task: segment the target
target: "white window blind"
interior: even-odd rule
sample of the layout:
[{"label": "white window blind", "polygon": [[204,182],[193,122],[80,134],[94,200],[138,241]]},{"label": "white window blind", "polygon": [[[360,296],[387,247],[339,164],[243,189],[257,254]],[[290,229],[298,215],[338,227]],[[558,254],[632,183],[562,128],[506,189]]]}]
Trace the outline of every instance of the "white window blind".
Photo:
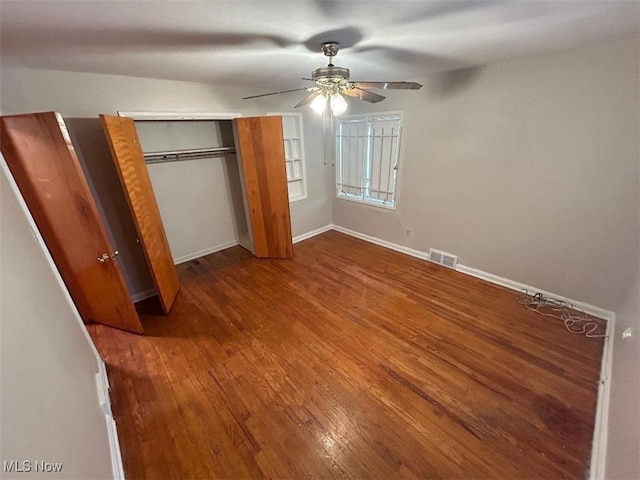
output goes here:
[{"label": "white window blind", "polygon": [[286,172],[289,198],[290,203],[307,198],[306,172],[304,154],[303,125],[302,113],[275,113],[269,112],[268,115],[277,115],[282,117]]},{"label": "white window blind", "polygon": [[402,122],[402,114],[377,114],[345,117],[339,120],[336,130],[337,163],[336,167],[337,197],[389,208],[395,208],[399,148]]}]

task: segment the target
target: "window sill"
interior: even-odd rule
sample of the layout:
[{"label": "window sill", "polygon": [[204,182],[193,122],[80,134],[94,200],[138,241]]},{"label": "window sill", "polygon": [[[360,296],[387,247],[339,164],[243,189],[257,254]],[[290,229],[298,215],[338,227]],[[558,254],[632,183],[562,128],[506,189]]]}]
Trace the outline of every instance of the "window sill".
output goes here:
[{"label": "window sill", "polygon": [[351,198],[347,196],[341,195],[336,195],[336,198],[340,200],[344,200],[349,202],[371,207],[374,207],[380,209],[385,210],[396,211],[396,205],[386,205],[381,203],[371,202],[356,198]]}]

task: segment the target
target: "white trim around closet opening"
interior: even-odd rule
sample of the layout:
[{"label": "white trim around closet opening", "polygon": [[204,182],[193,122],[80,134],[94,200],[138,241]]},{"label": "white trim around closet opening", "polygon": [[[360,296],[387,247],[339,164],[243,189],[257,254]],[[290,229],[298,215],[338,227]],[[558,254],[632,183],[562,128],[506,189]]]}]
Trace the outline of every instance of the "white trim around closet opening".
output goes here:
[{"label": "white trim around closet opening", "polygon": [[243,116],[239,113],[228,113],[192,112],[153,112],[131,111],[117,111],[118,116],[131,118],[134,120],[146,121],[151,120],[172,121],[181,120],[229,120]]}]

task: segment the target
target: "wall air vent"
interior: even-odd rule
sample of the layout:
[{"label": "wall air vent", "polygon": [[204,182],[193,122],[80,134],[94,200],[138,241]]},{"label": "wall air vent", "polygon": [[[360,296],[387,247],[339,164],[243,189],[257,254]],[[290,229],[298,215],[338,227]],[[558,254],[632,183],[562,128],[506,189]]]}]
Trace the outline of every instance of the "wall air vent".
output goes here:
[{"label": "wall air vent", "polygon": [[453,269],[455,269],[458,261],[458,257],[449,253],[434,249],[430,249],[428,259],[432,262]]}]

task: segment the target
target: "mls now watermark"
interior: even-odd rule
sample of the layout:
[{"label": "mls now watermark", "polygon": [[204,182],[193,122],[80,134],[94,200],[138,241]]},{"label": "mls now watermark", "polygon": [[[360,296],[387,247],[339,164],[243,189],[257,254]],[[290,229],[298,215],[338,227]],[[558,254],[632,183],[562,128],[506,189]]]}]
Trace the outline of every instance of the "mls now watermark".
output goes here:
[{"label": "mls now watermark", "polygon": [[15,460],[8,461],[4,459],[3,468],[5,473],[15,472],[20,473],[38,472],[39,473],[52,473],[61,472],[63,468],[63,462],[50,462],[39,460],[32,461],[28,460],[19,461]]}]

